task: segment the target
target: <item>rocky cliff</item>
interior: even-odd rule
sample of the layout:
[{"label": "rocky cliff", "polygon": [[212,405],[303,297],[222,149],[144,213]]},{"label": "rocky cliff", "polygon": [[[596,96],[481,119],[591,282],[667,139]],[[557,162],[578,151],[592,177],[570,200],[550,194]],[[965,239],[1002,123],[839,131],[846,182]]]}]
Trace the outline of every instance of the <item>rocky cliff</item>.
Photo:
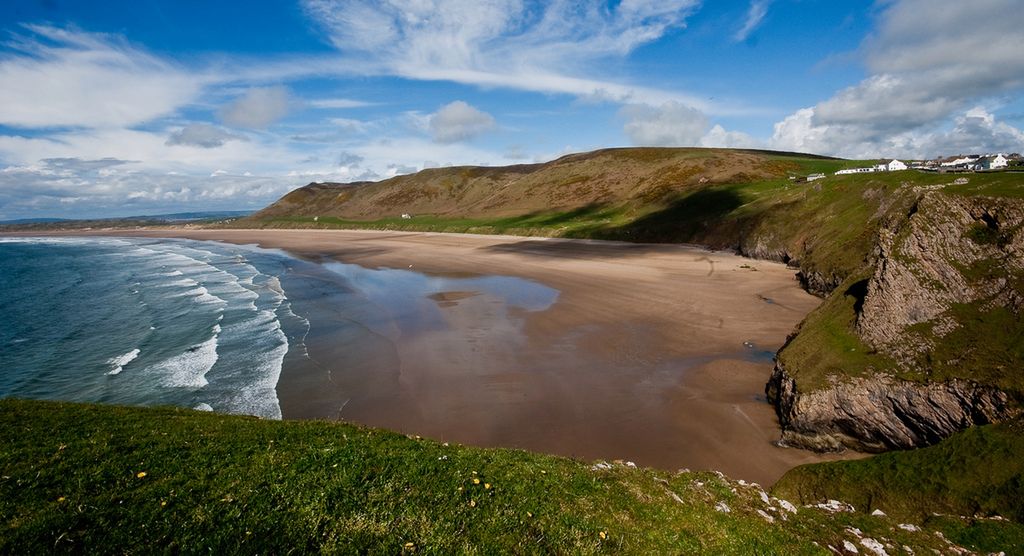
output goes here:
[{"label": "rocky cliff", "polygon": [[778,363],[765,390],[770,400],[775,404],[782,429],[781,444],[821,451],[840,451],[847,448],[869,452],[911,448],[931,445],[967,427],[1002,421],[1019,414],[1007,393],[993,387],[957,379],[946,382],[917,383],[882,374],[845,380],[833,378],[828,387],[806,393],[799,392],[797,381]]},{"label": "rocky cliff", "polygon": [[[1003,420],[1019,414],[1022,374],[1022,309],[1024,305],[1024,203],[1017,199],[960,196],[936,191],[924,191],[904,219],[879,231],[877,245],[862,279],[852,278],[832,295],[852,298],[852,330],[863,346],[871,365],[860,373],[826,371],[810,381],[801,365],[787,361],[787,347],[783,348],[766,391],[779,416],[785,444],[819,450],[856,449],[870,451],[930,445],[966,427]],[[813,314],[803,327],[824,326]]]}]

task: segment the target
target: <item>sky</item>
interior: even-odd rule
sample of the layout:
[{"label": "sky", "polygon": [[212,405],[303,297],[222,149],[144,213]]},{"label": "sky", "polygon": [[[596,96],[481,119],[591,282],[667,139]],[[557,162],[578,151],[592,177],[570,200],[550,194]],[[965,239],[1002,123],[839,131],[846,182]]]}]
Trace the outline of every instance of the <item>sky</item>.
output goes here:
[{"label": "sky", "polygon": [[1024,6],[1020,0],[516,0],[281,0],[273,2],[8,0],[0,5],[0,220],[43,217],[92,218],[188,211],[259,209],[294,188],[310,182],[376,180],[438,166],[519,164],[548,161],[568,153],[618,146],[686,146],[760,148],[859,158],[925,158],[963,153],[1024,152]]}]

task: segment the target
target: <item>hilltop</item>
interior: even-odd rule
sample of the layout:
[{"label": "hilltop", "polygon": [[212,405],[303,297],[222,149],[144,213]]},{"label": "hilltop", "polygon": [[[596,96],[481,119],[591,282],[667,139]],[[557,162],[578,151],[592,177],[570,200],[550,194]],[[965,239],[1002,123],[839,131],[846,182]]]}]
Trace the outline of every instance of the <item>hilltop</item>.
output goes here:
[{"label": "hilltop", "polygon": [[[825,298],[780,351],[776,370],[765,390],[778,411],[785,443],[820,450],[856,449],[873,451],[929,445],[968,426],[1007,419],[1019,413],[1024,395],[1024,323],[1021,316],[1024,282],[1024,173],[1000,172],[957,175],[908,171],[831,175],[839,169],[861,166],[863,162],[741,149],[607,149],[569,156],[544,164],[489,168],[468,167],[433,169],[370,184],[313,184],[299,189],[236,225],[254,227],[362,228],[510,234],[697,244],[791,264],[807,290]],[[827,177],[807,183],[805,176],[823,172]]]}]

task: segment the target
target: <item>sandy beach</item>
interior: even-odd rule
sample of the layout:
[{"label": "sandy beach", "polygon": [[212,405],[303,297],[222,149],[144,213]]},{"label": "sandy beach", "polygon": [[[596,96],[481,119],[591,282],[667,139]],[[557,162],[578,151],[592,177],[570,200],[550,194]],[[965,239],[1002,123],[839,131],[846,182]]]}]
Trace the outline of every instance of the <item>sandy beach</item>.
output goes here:
[{"label": "sandy beach", "polygon": [[[361,321],[373,334],[351,335],[351,317],[325,296],[335,272],[298,276],[284,284],[289,297],[309,313],[313,326],[307,342],[308,358],[291,357],[276,388],[285,418],[338,418],[443,440],[483,446],[513,447],[589,459],[620,459],[665,469],[715,469],[737,478],[769,484],[794,465],[836,458],[772,445],[780,433],[773,410],[764,400],[763,387],[772,367],[770,356],[819,300],[800,289],[793,268],[688,246],[403,232],[276,230],[153,230],[117,234],[214,240],[282,249],[310,262],[343,262],[362,273],[394,268],[427,276],[458,288],[407,299],[370,295]],[[508,302],[519,288],[555,292],[548,306],[524,307]],[[474,277],[509,277],[496,287],[475,287]],[[406,317],[375,320],[375,314],[399,311]]]}]

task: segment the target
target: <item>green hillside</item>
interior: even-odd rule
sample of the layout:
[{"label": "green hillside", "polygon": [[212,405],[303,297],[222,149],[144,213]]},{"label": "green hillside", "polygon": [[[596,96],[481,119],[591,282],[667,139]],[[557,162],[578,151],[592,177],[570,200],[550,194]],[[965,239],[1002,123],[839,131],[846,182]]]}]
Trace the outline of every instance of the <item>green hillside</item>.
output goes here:
[{"label": "green hillside", "polygon": [[[881,545],[894,554],[905,550],[950,552],[951,546],[931,529],[911,532],[887,517],[791,507],[756,487],[711,473],[672,473],[632,467],[623,463],[589,463],[513,450],[468,448],[342,423],[269,421],[175,409],[145,409],[2,399],[0,403],[0,554],[69,552],[90,553],[184,552],[189,553],[461,553],[768,554],[828,554],[828,547]],[[947,536],[969,530],[967,547],[989,550],[994,541],[1011,547],[1017,528],[1005,521],[981,532],[969,519],[940,524]]]}]

